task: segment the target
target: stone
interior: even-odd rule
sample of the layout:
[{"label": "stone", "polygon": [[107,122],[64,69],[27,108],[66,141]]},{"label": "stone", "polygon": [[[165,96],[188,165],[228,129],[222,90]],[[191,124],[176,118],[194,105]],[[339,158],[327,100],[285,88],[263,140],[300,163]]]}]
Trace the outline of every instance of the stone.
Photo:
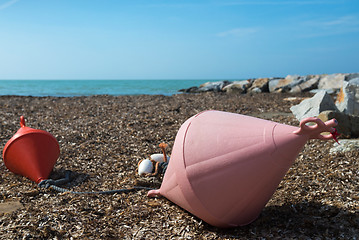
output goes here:
[{"label": "stone", "polygon": [[344,82],[348,82],[359,77],[359,73],[336,73],[334,74],[308,75],[304,76],[296,75],[288,75],[284,78],[266,78],[248,79],[243,81],[249,81],[249,84],[243,85],[238,83],[242,81],[236,81],[234,82],[225,80],[214,82],[208,82],[197,87],[197,86],[186,89],[179,90],[179,92],[190,93],[197,93],[210,91],[217,92],[225,91],[229,93],[246,93],[277,92],[284,92],[297,93],[309,91],[314,94],[324,90],[329,94],[337,93],[343,85]]},{"label": "stone", "polygon": [[350,81],[351,79],[358,78],[359,77],[359,73],[350,73],[346,75],[344,80],[346,81]]},{"label": "stone", "polygon": [[340,139],[338,142],[340,143],[334,143],[334,145],[330,150],[330,154],[344,153],[346,152],[355,151],[359,151],[359,139]]},{"label": "stone", "polygon": [[252,88],[250,92],[255,93],[262,93],[262,90],[260,88],[256,87],[254,88]]},{"label": "stone", "polygon": [[338,90],[342,87],[344,79],[348,74],[337,73],[335,74],[325,75],[321,75],[321,77],[318,84],[318,89],[329,89]]},{"label": "stone", "polygon": [[340,135],[341,138],[355,138],[359,137],[359,116],[349,115],[341,112],[329,111],[324,111],[319,114],[318,117],[320,119],[324,122],[334,118],[338,121],[338,125],[335,127]]},{"label": "stone", "polygon": [[291,82],[291,83],[286,86],[284,86],[282,92],[293,92],[292,90],[296,88],[300,85],[304,83],[308,80],[307,77],[308,76],[298,76],[298,77]]},{"label": "stone", "polygon": [[[209,85],[213,84],[213,82],[206,82],[202,84],[198,87],[200,88],[205,87]],[[216,81],[215,83],[217,83]]]},{"label": "stone", "polygon": [[248,88],[247,92],[269,92],[268,84],[270,80],[270,78],[257,78],[259,79],[255,79],[252,84],[251,87]]},{"label": "stone", "polygon": [[274,79],[270,80],[268,84],[269,92],[287,92],[290,90],[293,83],[298,81],[301,77],[302,76],[296,75],[289,75],[282,79]]},{"label": "stone", "polygon": [[232,82],[228,81],[224,80],[225,81],[209,82],[208,82],[204,84],[200,85],[199,89],[197,90],[200,92],[214,91],[215,92],[221,92],[223,88],[231,83]]},{"label": "stone", "polygon": [[237,81],[233,82],[228,85],[224,87],[223,88],[222,90],[228,93],[235,93],[239,94],[241,93],[245,93],[247,89],[251,82],[249,81],[251,80],[245,80],[241,81]]},{"label": "stone", "polygon": [[306,78],[306,80],[291,87],[290,91],[288,92],[294,93],[298,93],[313,90],[311,89],[316,89],[318,85],[320,77],[319,75],[313,75],[315,76],[309,75]]},{"label": "stone", "polygon": [[290,82],[291,81],[281,78],[273,78],[275,79],[270,79],[270,81],[268,83],[269,92],[280,92],[281,87],[282,87],[289,84]]},{"label": "stone", "polygon": [[357,78],[352,79],[349,81],[344,81],[339,93],[337,97],[336,104],[337,108],[342,112],[353,115],[359,115],[359,77]]},{"label": "stone", "polygon": [[313,89],[308,92],[315,94],[321,91],[324,91],[328,94],[332,94],[336,93],[336,91],[332,89]]},{"label": "stone", "polygon": [[311,98],[303,100],[300,104],[292,106],[290,109],[297,119],[300,121],[305,118],[310,117],[316,117],[322,112],[326,110],[331,110],[338,111],[337,108],[332,99],[325,91],[320,91]]},{"label": "stone", "polygon": [[290,83],[286,85],[281,87],[281,92],[291,92],[293,88],[295,88],[299,85],[303,83],[307,80],[307,77],[305,76],[293,75],[289,75],[285,78],[289,81],[291,81]]},{"label": "stone", "polygon": [[[300,92],[302,91],[301,87],[305,89],[311,87],[312,84],[308,84],[310,85],[306,87],[305,82],[308,81],[310,77],[311,79],[311,75],[306,76],[292,75],[288,75],[285,79],[270,81],[269,86],[269,91],[272,92]],[[314,79],[313,82],[315,83]]]},{"label": "stone", "polygon": [[198,93],[199,91],[198,90],[199,88],[195,86],[193,87],[191,87],[186,89],[182,89],[178,90],[179,92],[190,93]]},{"label": "stone", "polygon": [[299,75],[287,75],[285,78],[287,81],[292,82],[296,81],[302,77]]}]

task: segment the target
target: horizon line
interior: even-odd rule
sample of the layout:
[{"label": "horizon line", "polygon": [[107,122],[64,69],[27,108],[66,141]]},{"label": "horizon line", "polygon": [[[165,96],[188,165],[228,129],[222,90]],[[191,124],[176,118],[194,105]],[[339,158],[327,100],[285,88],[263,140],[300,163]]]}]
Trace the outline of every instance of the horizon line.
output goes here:
[{"label": "horizon line", "polygon": [[0,81],[198,81],[202,80],[215,81],[223,81],[227,80],[232,81],[239,80],[252,79],[250,78],[182,78],[184,79],[178,78],[162,78],[156,79],[152,78],[150,79],[0,79]]}]

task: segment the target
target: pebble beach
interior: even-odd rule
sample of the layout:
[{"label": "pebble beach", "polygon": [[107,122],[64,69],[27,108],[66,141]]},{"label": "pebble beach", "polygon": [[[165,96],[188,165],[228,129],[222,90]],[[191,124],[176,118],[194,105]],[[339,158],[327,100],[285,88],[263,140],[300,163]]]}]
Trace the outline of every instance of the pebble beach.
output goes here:
[{"label": "pebble beach", "polygon": [[[108,195],[91,194],[81,195],[56,192],[50,189],[39,188],[36,184],[27,178],[11,173],[1,161],[0,166],[0,234],[2,239],[260,239],[286,238],[307,239],[354,239],[359,237],[359,188],[358,161],[359,153],[354,151],[345,153],[328,154],[335,141],[310,140],[301,152],[257,220],[246,226],[227,229],[216,228],[206,223],[164,198],[148,198],[146,190]],[[25,118],[27,126],[48,131],[58,140],[61,154],[49,178],[56,179],[62,178],[66,170],[72,170],[72,181],[62,187],[75,191],[98,191],[127,188],[139,186],[159,189],[163,176],[143,177],[137,175],[137,163],[155,153],[160,153],[159,143],[164,142],[168,144],[168,152],[170,153],[178,130],[182,123],[190,117],[202,111],[211,109],[243,114],[295,126],[300,124],[290,111],[290,107],[300,102],[303,98],[313,96],[309,93],[292,94],[288,93],[231,94],[207,92],[198,94],[179,94],[170,96],[156,95],[141,95],[113,96],[103,95],[83,97],[42,97],[0,96],[0,140],[1,150],[20,127],[19,119],[22,114]]]}]

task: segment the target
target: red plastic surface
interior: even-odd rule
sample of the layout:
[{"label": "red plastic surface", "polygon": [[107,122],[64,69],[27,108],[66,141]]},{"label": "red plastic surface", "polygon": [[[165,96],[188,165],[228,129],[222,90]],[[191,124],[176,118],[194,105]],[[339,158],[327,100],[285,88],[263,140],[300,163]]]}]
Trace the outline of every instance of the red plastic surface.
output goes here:
[{"label": "red plastic surface", "polygon": [[37,183],[48,178],[59,156],[60,152],[59,145],[55,137],[46,131],[34,129],[26,126],[23,116],[20,117],[20,128],[17,132],[6,144],[3,151],[3,159],[6,167],[13,173],[22,175]]}]

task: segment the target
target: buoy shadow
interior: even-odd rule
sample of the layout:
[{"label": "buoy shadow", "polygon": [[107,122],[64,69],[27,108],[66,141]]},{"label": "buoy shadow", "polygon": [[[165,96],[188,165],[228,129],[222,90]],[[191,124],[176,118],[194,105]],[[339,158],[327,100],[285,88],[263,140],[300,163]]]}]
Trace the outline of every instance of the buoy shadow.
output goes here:
[{"label": "buoy shadow", "polygon": [[264,208],[260,216],[255,221],[248,225],[240,227],[224,229],[214,227],[206,224],[205,228],[209,230],[217,233],[219,237],[234,237],[243,238],[243,236],[264,237],[297,237],[301,236],[318,237],[325,236],[330,238],[335,237],[341,238],[347,234],[351,236],[355,233],[359,234],[359,212],[353,212],[333,206],[315,202],[302,202],[295,204],[287,204],[280,206],[269,206]]},{"label": "buoy shadow", "polygon": [[50,175],[50,179],[57,180],[62,179],[66,177],[66,172],[70,172],[70,180],[61,187],[75,187],[82,184],[83,183],[91,176],[89,174],[73,171],[71,171],[64,169],[60,168],[62,169],[53,169]]}]

